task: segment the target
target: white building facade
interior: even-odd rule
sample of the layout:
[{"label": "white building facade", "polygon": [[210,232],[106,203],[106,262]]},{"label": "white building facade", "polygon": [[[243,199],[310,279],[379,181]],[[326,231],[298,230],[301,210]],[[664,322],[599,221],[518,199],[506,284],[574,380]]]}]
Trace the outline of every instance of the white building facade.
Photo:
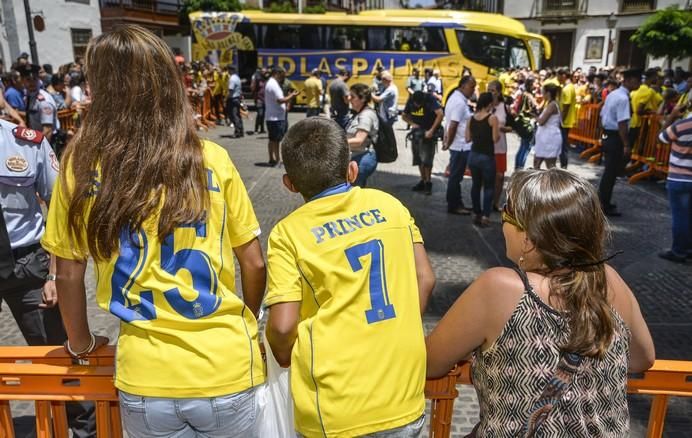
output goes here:
[{"label": "white building facade", "polygon": [[[101,20],[99,0],[30,0],[31,16],[42,16],[46,28],[42,31],[34,30],[34,38],[37,46],[38,64],[51,64],[56,69],[63,64],[74,61],[76,56],[83,55],[90,38],[101,34]],[[0,56],[4,61],[6,71],[20,54],[24,52],[31,54],[25,9],[23,0],[0,0]],[[36,59],[30,61],[36,63]]]},{"label": "white building facade", "polygon": [[[690,0],[514,0],[504,2],[504,14],[520,20],[524,23],[529,31],[545,35],[552,43],[552,59],[544,62],[543,66],[581,68],[612,66],[628,66],[641,68],[664,65],[665,60],[648,57],[635,45],[628,40],[647,18],[657,10],[676,4],[681,8],[690,8]],[[679,65],[686,69],[690,69],[690,59],[674,61],[673,66]]]}]

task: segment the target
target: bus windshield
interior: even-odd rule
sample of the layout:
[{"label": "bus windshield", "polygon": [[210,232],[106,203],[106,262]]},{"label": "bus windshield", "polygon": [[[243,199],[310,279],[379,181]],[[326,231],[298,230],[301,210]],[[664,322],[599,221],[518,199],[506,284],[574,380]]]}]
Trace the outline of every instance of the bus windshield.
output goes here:
[{"label": "bus windshield", "polygon": [[531,67],[528,50],[524,42],[520,39],[504,35],[485,32],[464,30],[458,30],[457,35],[462,54],[470,60],[494,69],[501,69]]}]

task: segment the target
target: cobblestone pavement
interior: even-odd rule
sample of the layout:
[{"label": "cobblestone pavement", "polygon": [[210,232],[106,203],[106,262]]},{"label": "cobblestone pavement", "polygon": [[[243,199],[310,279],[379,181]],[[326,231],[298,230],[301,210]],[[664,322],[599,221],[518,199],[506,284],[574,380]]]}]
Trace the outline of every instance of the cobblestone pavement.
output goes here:
[{"label": "cobblestone pavement", "polygon": [[[656,252],[670,246],[670,215],[662,183],[645,182],[632,186],[619,179],[614,197],[624,215],[611,222],[613,250],[625,250],[612,263],[634,290],[655,340],[658,358],[692,360],[692,266],[671,264],[658,258]],[[404,146],[405,125],[400,121],[395,127],[399,140],[400,157],[395,163],[380,165],[369,181],[370,185],[394,194],[410,209],[422,231],[437,278],[437,285],[424,319],[426,330],[430,330],[463,290],[484,270],[490,267],[509,263],[504,256],[504,246],[499,215],[493,214],[491,227],[482,230],[471,225],[471,218],[447,215],[445,197],[446,179],[442,175],[449,157],[447,152],[439,152],[435,158],[433,196],[413,192],[409,189],[418,181],[417,170],[411,165],[410,150]],[[266,136],[247,136],[243,139],[231,139],[229,128],[219,127],[202,134],[227,148],[247,187],[263,230],[262,243],[266,250],[266,240],[273,225],[302,202],[299,196],[291,194],[281,185],[282,169],[257,166],[267,160]],[[459,386],[460,394],[455,404],[453,423],[453,437],[460,437],[469,432],[478,418],[478,404],[472,387]],[[692,399],[672,398],[669,404],[665,437],[689,437],[692,430]],[[88,284],[89,317],[92,328],[99,333],[116,339],[118,322],[114,318],[96,307],[94,297],[94,279],[90,276]],[[645,436],[650,401],[647,397],[631,397],[632,437]],[[0,314],[0,345],[20,345],[24,343],[7,307]],[[585,163],[573,152],[569,169],[597,183],[601,168]],[[33,407],[28,403],[16,403],[13,410],[21,431],[31,430]],[[518,147],[517,137],[509,135],[509,163],[513,163],[513,156]],[[463,193],[466,204],[470,205],[470,179],[464,178]],[[303,114],[296,113],[289,115],[292,122],[303,118]],[[31,432],[21,432],[17,436],[31,436]]]}]

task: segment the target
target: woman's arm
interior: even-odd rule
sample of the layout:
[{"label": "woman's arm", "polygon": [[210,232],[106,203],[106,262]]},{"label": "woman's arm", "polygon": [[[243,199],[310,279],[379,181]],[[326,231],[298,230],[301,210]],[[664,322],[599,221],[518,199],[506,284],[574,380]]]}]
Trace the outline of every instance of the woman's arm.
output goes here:
[{"label": "woman's arm", "polygon": [[238,247],[233,248],[234,253],[238,261],[240,269],[243,300],[256,317],[258,316],[264,294],[266,283],[266,267],[259,240],[256,238]]},{"label": "woman's arm", "polygon": [[537,117],[537,123],[541,126],[545,124],[550,117],[550,116],[554,114],[556,110],[556,105],[552,104],[555,102],[550,102],[547,106],[545,110]]},{"label": "woman's arm", "polygon": [[355,136],[347,140],[349,147],[351,150],[355,149],[359,149],[368,137],[368,132],[364,130],[358,129]]},{"label": "woman's arm", "polygon": [[[486,341],[489,333],[500,333],[513,311],[522,294],[523,285],[517,274],[507,268],[492,268],[480,275],[461,295],[426,339],[427,357],[427,378],[435,378],[444,376],[460,361],[467,359],[473,351],[482,346]],[[512,294],[517,295],[512,299]]]},{"label": "woman's arm", "polygon": [[[86,305],[86,293],[84,279],[87,262],[65,259],[57,257],[56,269],[57,273],[56,287],[57,289],[60,313],[67,334],[70,347],[73,352],[84,352],[90,344],[91,334],[88,323]],[[96,343],[92,351],[99,347],[108,343],[108,338],[96,335]]]},{"label": "woman's arm", "polygon": [[636,298],[629,287],[615,270],[611,266],[606,266],[606,275],[613,306],[629,328],[631,333],[630,344],[630,357],[629,372],[641,372],[650,368],[653,364],[655,360],[655,349],[651,335],[642,314]]},{"label": "woman's arm", "polygon": [[472,141],[471,130],[471,124],[472,120],[470,117],[466,124],[465,136],[465,140],[468,144],[469,143]]},{"label": "woman's arm", "polygon": [[500,140],[500,130],[498,120],[496,116],[492,115],[489,119],[489,123],[492,129],[492,134],[493,142],[496,143]]}]

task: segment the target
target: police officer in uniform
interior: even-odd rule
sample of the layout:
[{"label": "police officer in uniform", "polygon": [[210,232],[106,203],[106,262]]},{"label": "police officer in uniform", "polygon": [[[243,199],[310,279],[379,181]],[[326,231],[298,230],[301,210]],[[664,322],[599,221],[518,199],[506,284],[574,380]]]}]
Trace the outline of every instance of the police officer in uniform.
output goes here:
[{"label": "police officer in uniform", "polygon": [[[7,303],[28,345],[62,345],[66,338],[57,303],[55,280],[55,263],[39,244],[44,230],[44,217],[39,198],[49,204],[58,171],[58,160],[46,138],[40,132],[0,120],[0,299]],[[67,403],[68,423],[76,438],[95,437],[95,422],[93,403]]]},{"label": "police officer in uniform", "polygon": [[55,145],[54,138],[60,128],[57,116],[57,106],[52,96],[45,90],[40,88],[39,79],[40,66],[28,64],[18,71],[23,79],[24,85],[28,93],[27,102],[27,126],[32,129],[42,133],[51,145]]}]

